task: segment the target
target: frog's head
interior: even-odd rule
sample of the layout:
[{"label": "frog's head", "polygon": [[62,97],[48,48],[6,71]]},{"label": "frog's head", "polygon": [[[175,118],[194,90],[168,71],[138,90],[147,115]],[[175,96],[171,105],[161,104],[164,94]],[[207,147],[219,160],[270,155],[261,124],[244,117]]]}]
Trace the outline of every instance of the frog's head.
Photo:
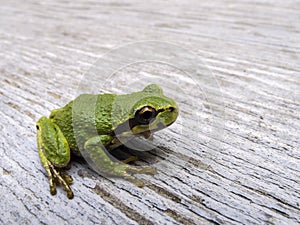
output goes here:
[{"label": "frog's head", "polygon": [[[172,124],[176,119],[178,115],[178,108],[176,103],[173,99],[166,97],[163,93],[162,89],[158,86],[154,84],[150,84],[144,88],[144,90],[130,94],[130,99],[131,103],[127,102],[126,106],[131,108],[126,112],[130,112],[128,120],[126,122],[127,126],[133,135],[142,135],[146,138],[150,137],[153,132],[160,130]],[[121,130],[125,131],[124,126]],[[127,132],[119,132],[124,134]]]},{"label": "frog's head", "polygon": [[113,111],[113,117],[115,126],[114,133],[123,137],[134,135],[142,135],[146,138],[149,138],[153,132],[160,130],[172,124],[176,119],[178,115],[178,108],[176,102],[172,99],[165,96],[161,88],[155,84],[150,84],[141,91],[126,95],[121,95],[117,96],[115,104]]}]

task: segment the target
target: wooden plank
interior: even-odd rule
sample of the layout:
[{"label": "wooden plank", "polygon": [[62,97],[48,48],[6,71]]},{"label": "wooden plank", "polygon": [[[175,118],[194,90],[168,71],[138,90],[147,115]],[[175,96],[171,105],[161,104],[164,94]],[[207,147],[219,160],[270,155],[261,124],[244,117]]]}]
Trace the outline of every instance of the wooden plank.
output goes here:
[{"label": "wooden plank", "polygon": [[[0,107],[1,153],[0,168],[1,224],[224,224],[300,224],[300,144],[299,140],[300,120],[300,71],[299,60],[300,44],[299,3],[295,1],[242,1],[236,2],[228,0],[206,1],[151,1],[146,3],[138,1],[75,1],[70,2],[62,1],[12,1],[2,2],[0,9]],[[42,115],[49,115],[51,110],[62,106],[82,92],[89,91],[128,93],[139,89],[149,82],[160,83],[168,95],[176,98],[180,107],[180,119],[168,129],[157,133],[153,142],[159,147],[150,154],[145,154],[141,164],[153,164],[158,170],[157,176],[137,175],[148,184],[141,189],[122,179],[100,176],[91,170],[85,162],[75,161],[69,173],[76,180],[72,186],[76,197],[69,201],[60,187],[56,196],[49,195],[47,178],[38,158],[35,133],[35,123]],[[206,66],[207,74],[196,77],[200,90],[176,67],[181,65],[181,59],[175,66],[150,62],[131,65],[117,72],[109,80],[101,73],[91,73],[101,55],[118,46],[139,40],[159,40],[173,43],[186,49],[179,57],[189,57],[189,51],[198,55]],[[161,57],[163,53],[156,49],[150,55]],[[122,57],[128,59],[135,56],[130,51]],[[111,69],[107,63],[101,70],[106,71]],[[214,77],[219,84],[219,88],[215,86]],[[143,49],[144,57],[150,53]]]}]

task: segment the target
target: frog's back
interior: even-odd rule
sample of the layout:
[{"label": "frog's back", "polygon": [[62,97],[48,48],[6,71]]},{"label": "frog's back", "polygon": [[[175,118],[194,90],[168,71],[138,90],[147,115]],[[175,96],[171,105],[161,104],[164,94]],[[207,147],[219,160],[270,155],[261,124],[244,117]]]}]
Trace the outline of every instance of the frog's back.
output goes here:
[{"label": "frog's back", "polygon": [[82,94],[62,108],[55,110],[53,110],[50,116],[50,119],[59,126],[66,138],[68,142],[70,147],[73,151],[78,152],[78,148],[83,148],[84,144],[86,140],[93,136],[97,135],[101,135],[108,134],[112,131],[111,114],[111,109],[115,98],[115,94],[104,94],[98,95],[86,94]]}]

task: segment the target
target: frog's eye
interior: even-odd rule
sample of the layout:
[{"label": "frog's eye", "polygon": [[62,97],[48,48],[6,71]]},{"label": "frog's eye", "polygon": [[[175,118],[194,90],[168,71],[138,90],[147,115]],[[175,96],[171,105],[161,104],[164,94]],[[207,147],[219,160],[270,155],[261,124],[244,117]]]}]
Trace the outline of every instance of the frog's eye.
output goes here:
[{"label": "frog's eye", "polygon": [[136,112],[135,117],[135,118],[139,123],[144,124],[149,124],[152,119],[155,118],[156,114],[156,110],[150,106],[146,106],[142,108]]}]

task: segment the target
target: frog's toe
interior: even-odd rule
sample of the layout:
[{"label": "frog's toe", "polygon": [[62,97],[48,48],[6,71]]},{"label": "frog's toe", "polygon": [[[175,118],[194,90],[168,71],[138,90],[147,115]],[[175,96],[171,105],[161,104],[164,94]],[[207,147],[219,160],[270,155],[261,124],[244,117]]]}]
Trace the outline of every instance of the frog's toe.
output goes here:
[{"label": "frog's toe", "polygon": [[132,167],[127,168],[127,170],[125,170],[129,173],[134,174],[157,174],[157,172],[155,168],[151,167],[134,167],[130,166]]},{"label": "frog's toe", "polygon": [[69,185],[72,183],[73,179],[63,171],[61,170],[56,169],[51,163],[49,163],[49,167],[51,171],[51,177],[52,181],[50,181],[50,193],[52,194],[56,194],[56,187],[55,183],[59,183],[67,193],[67,197],[70,199],[71,199],[75,196],[74,195]]},{"label": "frog's toe", "polygon": [[51,184],[50,182],[50,191],[51,195],[56,195],[57,192],[55,183]]},{"label": "frog's toe", "polygon": [[128,159],[122,160],[122,162],[128,164],[126,163],[133,162],[134,162],[138,160],[138,157],[136,156],[129,156],[131,157],[126,158]]},{"label": "frog's toe", "polygon": [[64,187],[64,189],[67,193],[67,197],[70,199],[73,199],[74,197],[74,195],[71,189],[69,187],[69,189]]},{"label": "frog's toe", "polygon": [[134,177],[130,175],[129,174],[126,178],[127,180],[134,184],[138,187],[140,187],[140,188],[145,186],[144,182],[141,180]]},{"label": "frog's toe", "polygon": [[68,183],[66,184],[71,185],[73,182],[73,178],[69,175],[65,176],[63,179]]},{"label": "frog's toe", "polygon": [[71,184],[73,180],[72,177],[65,173],[61,171],[56,171],[53,167],[52,169],[52,174],[49,180],[50,187],[50,191],[51,195],[56,195],[57,191],[56,184],[57,183],[61,184],[63,188],[67,193],[67,197],[70,199],[71,199],[75,196],[74,195],[69,185]]},{"label": "frog's toe", "polygon": [[153,174],[151,175],[157,174],[157,172],[156,168],[152,167],[143,167],[142,169],[141,167],[141,171],[140,169],[141,173],[149,174]]},{"label": "frog's toe", "polygon": [[132,181],[137,187],[141,188],[145,186],[144,182],[143,181],[139,179],[136,179]]},{"label": "frog's toe", "polygon": [[74,195],[72,191],[71,192],[67,192],[67,196],[69,199],[73,199],[74,197]]},{"label": "frog's toe", "polygon": [[64,171],[63,170],[59,170],[59,174],[65,182],[69,185],[71,185],[73,182],[73,178]]}]

